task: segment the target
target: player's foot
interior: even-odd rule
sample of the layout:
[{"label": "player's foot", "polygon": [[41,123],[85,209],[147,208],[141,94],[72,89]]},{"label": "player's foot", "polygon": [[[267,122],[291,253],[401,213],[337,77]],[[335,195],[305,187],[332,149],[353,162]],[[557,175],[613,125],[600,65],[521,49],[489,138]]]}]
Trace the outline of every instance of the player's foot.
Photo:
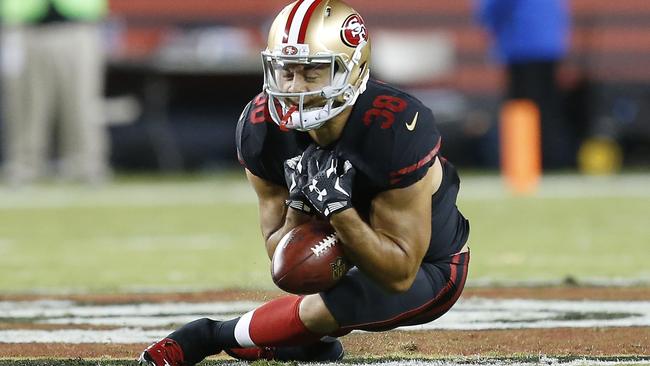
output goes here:
[{"label": "player's foot", "polygon": [[188,365],[184,361],[183,352],[177,342],[168,338],[166,338],[149,346],[143,351],[138,360],[139,365],[154,366],[184,366]]},{"label": "player's foot", "polygon": [[253,361],[262,359],[266,360],[287,361],[320,362],[333,362],[340,361],[344,355],[344,350],[342,344],[338,339],[333,338],[324,341],[320,341],[312,345],[297,347],[264,347],[242,348],[226,349],[225,352],[232,357],[240,360]]},{"label": "player's foot", "polygon": [[225,349],[224,351],[230,356],[236,359],[245,361],[266,360],[273,360],[275,355],[275,348],[269,347],[254,347],[250,348],[239,348]]}]

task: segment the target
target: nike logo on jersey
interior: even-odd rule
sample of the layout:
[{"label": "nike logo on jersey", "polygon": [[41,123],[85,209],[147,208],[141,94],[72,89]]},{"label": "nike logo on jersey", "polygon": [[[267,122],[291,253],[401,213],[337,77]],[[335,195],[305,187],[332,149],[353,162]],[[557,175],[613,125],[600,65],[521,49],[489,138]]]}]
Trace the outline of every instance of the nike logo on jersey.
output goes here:
[{"label": "nike logo on jersey", "polygon": [[406,127],[409,131],[413,131],[415,129],[419,113],[420,112],[416,112],[416,113],[411,123],[406,123]]}]

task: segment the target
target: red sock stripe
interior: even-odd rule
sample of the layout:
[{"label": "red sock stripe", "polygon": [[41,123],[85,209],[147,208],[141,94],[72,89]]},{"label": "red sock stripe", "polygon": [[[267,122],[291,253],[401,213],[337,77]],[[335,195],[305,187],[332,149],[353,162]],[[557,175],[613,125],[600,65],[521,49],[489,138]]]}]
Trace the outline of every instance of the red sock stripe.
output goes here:
[{"label": "red sock stripe", "polygon": [[286,23],[285,28],[283,39],[283,43],[287,43],[290,31],[291,25],[293,21],[295,15],[298,9],[304,0],[298,0],[292,9],[290,13]]},{"label": "red sock stripe", "polygon": [[299,33],[298,39],[298,43],[303,44],[301,43],[305,43],[306,30],[307,30],[311,17],[316,7],[320,4],[322,0],[316,0],[308,9],[303,19]]},{"label": "red sock stripe", "polygon": [[321,336],[314,334],[307,329],[299,316],[299,306],[303,297],[291,295],[279,298],[271,301],[261,306],[254,311],[249,327],[249,334],[251,339],[256,345],[261,347],[270,346],[294,346],[312,343],[318,340]]}]

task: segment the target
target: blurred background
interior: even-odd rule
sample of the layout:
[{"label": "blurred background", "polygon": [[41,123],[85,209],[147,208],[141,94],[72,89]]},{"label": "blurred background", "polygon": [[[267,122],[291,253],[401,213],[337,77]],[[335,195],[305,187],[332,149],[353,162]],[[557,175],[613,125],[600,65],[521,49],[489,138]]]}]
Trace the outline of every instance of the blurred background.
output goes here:
[{"label": "blurred background", "polygon": [[[236,160],[233,136],[237,119],[244,105],[261,90],[262,76],[259,52],[264,48],[268,29],[275,14],[287,3],[283,0],[241,0],[237,1],[205,0],[108,0],[106,13],[101,21],[101,44],[106,53],[101,114],[108,132],[108,158],[111,170],[129,172],[135,171],[168,172],[209,171],[236,166]],[[363,15],[373,42],[373,76],[398,85],[419,97],[434,111],[444,138],[443,153],[458,166],[479,169],[496,169],[499,163],[498,117],[502,100],[507,96],[508,68],[493,51],[495,39],[479,20],[480,1],[425,1],[403,0],[398,7],[390,0],[348,0]],[[543,143],[544,150],[562,151],[546,169],[574,169],[595,173],[612,173],[623,167],[648,169],[650,161],[650,2],[643,0],[598,1],[590,0],[568,0],[567,5],[569,22],[567,54],[559,57],[555,74],[563,117],[556,130],[563,138],[561,147]],[[3,48],[4,70],[16,62],[5,26]],[[48,153],[55,160],[56,134],[53,129],[51,136],[54,141]]]}]

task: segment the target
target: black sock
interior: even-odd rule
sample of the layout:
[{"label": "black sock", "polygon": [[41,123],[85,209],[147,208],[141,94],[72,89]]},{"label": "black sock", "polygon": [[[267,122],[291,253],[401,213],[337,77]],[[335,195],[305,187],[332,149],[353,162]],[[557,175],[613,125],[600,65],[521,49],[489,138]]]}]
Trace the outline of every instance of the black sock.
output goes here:
[{"label": "black sock", "polygon": [[167,337],[176,341],[183,350],[184,360],[188,364],[193,365],[199,362],[208,356],[218,354],[225,348],[239,347],[234,335],[234,328],[239,318],[227,321],[217,321],[206,318],[202,318],[188,323],[172,333]]}]

